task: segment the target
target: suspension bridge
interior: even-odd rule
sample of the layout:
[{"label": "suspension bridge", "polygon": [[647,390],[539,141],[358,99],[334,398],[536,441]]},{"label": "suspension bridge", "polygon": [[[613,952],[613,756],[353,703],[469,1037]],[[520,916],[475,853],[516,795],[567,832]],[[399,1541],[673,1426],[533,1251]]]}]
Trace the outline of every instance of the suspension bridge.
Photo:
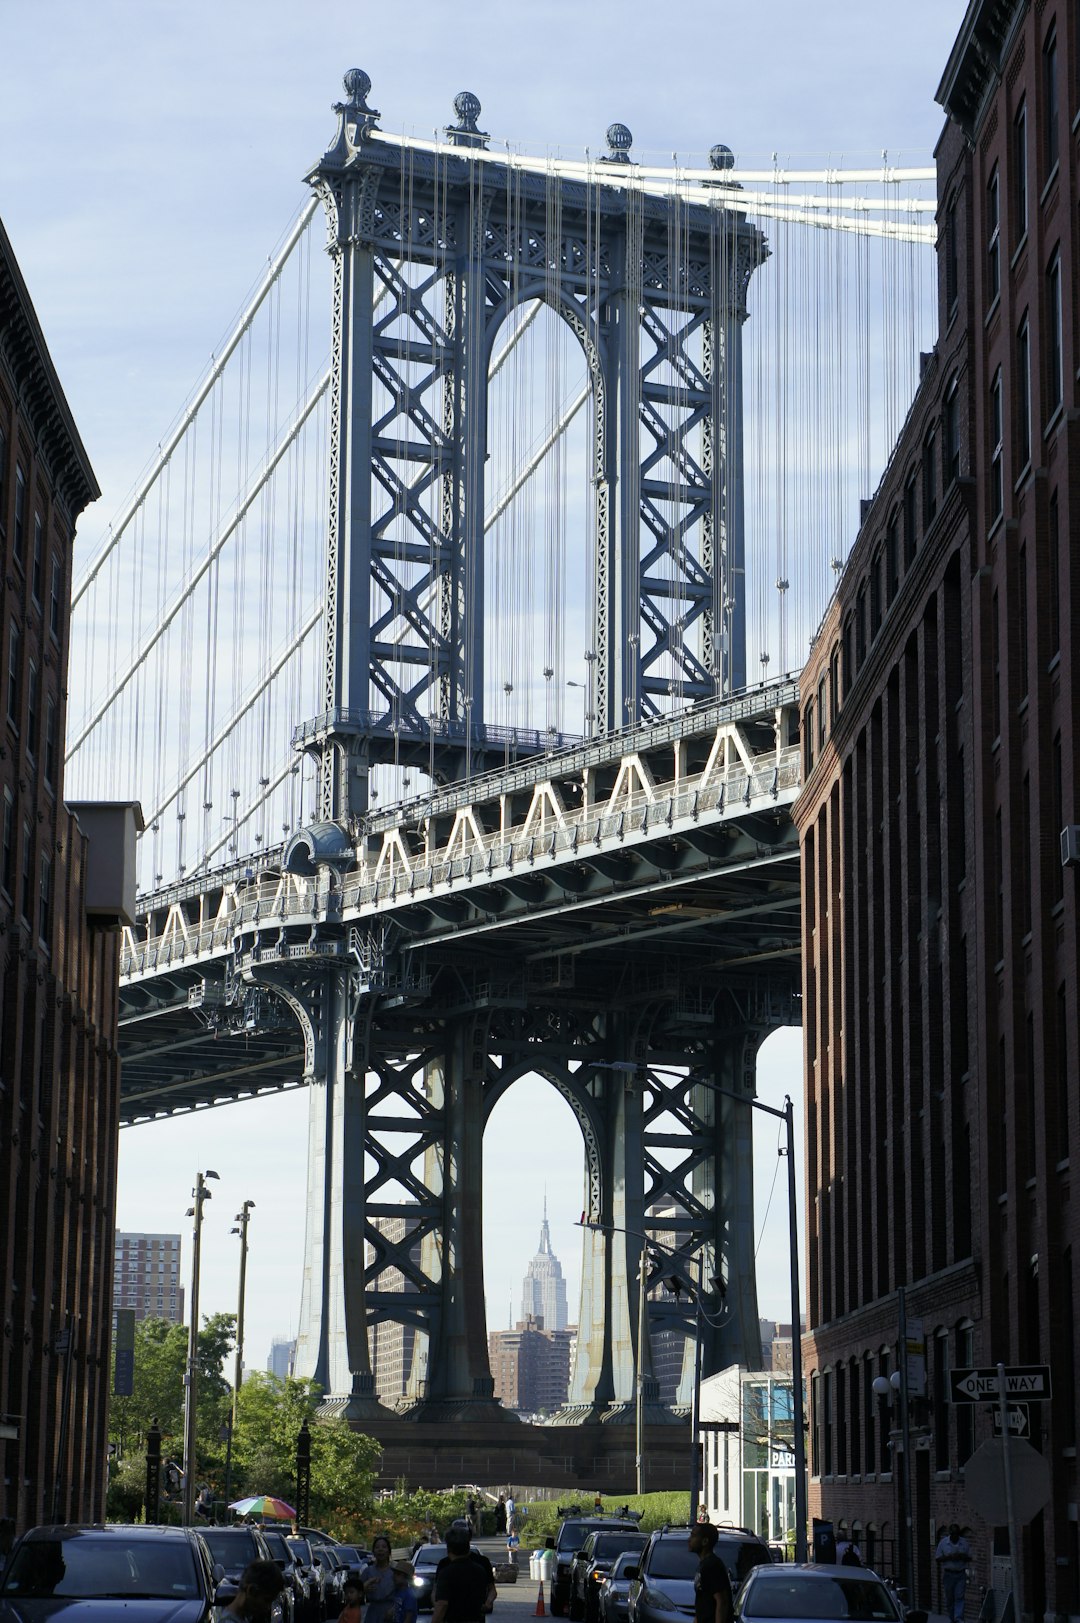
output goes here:
[{"label": "suspension bridge", "polygon": [[[932,169],[743,169],[717,144],[704,168],[636,164],[629,129],[612,124],[603,157],[535,159],[491,147],[475,96],[460,94],[442,137],[425,141],[384,131],[366,75],[350,72],[332,143],[307,177],[312,193],[135,493],[86,565],[74,593],[84,712],[68,716],[68,782],[85,795],[123,784],[144,803],[138,920],[125,934],[122,973],[123,1120],[128,1124],[299,1085],[310,1090],[307,1223],[297,1372],[319,1380],[329,1405],[381,1438],[390,1476],[625,1481],[637,1356],[635,1229],[675,1235],[675,1275],[688,1289],[715,1280],[703,1368],[758,1361],[749,1111],[710,1084],[752,1097],[756,1047],[773,1027],[799,1021],[799,863],[790,810],[800,784],[797,681],[768,671],[796,669],[855,528],[851,518],[907,404],[933,285]],[[483,1125],[509,1086],[529,1072],[545,1075],[572,1106],[584,1145],[584,1257],[577,1354],[569,1399],[555,1426],[523,1427],[496,1402],[488,1363],[481,1234]],[[376,1395],[368,1331],[385,1320],[415,1331],[409,1391],[393,1411]],[[681,1450],[649,1381],[654,1481],[678,1482]],[[752,347],[751,281],[773,273]],[[312,250],[320,207],[329,253]]]}]

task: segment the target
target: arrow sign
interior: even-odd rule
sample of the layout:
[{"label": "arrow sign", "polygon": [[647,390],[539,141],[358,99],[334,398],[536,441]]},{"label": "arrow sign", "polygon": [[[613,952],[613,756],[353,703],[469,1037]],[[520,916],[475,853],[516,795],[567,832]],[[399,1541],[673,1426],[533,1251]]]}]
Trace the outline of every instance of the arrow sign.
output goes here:
[{"label": "arrow sign", "polygon": [[[1009,1433],[1011,1437],[1027,1439],[1030,1437],[1030,1413],[1027,1403],[1023,1404],[1010,1404],[1007,1410]],[[1001,1436],[1001,1421],[999,1409],[995,1408],[993,1418],[995,1436]]]},{"label": "arrow sign", "polygon": [[[950,1371],[949,1394],[951,1401],[965,1403],[996,1402],[999,1397],[997,1369],[993,1367]],[[1017,1366],[1005,1369],[1006,1397],[1041,1402],[1051,1397],[1050,1366]]]}]

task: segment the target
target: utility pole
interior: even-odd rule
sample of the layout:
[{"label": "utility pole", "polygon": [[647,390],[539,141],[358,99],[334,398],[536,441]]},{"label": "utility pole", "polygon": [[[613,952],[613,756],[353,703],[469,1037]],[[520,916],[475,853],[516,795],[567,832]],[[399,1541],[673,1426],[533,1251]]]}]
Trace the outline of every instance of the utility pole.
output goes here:
[{"label": "utility pole", "polygon": [[231,1234],[239,1234],[241,1242],[236,1339],[236,1358],[232,1404],[228,1426],[225,1492],[226,1503],[231,1499],[232,1448],[236,1425],[238,1396],[243,1377],[243,1360],[246,1272],[248,1244],[248,1226],[250,1214],[256,1202],[246,1199],[235,1219],[238,1226],[231,1230]]},{"label": "utility pole", "polygon": [[184,1525],[191,1525],[194,1519],[196,1448],[196,1398],[199,1315],[199,1293],[203,1204],[213,1193],[205,1186],[208,1179],[219,1180],[216,1171],[207,1169],[206,1173],[198,1172],[193,1193],[193,1205],[185,1214],[194,1218],[193,1237],[192,1272],[188,1356],[185,1380],[184,1448],[183,1461],[184,1473],[182,1495]]}]

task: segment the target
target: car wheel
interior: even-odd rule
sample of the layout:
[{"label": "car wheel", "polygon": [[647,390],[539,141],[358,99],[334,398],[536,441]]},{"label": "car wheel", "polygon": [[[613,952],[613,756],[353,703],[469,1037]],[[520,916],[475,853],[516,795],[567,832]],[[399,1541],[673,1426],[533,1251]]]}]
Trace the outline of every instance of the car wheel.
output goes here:
[{"label": "car wheel", "polygon": [[557,1600],[555,1591],[553,1587],[551,1594],[549,1610],[552,1616],[560,1617],[564,1615],[564,1608],[561,1600]]}]

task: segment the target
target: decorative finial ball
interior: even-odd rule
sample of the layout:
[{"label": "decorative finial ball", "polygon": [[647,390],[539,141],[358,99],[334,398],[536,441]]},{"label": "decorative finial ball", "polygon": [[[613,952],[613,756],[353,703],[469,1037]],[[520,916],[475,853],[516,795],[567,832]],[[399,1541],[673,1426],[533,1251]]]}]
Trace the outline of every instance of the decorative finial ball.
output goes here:
[{"label": "decorative finial ball", "polygon": [[481,104],[478,97],[470,91],[462,91],[455,96],[453,102],[454,111],[462,124],[468,127],[475,125],[481,111]]},{"label": "decorative finial ball", "polygon": [[609,148],[614,152],[628,152],[632,145],[633,138],[630,129],[623,123],[613,123],[607,128],[606,137]]},{"label": "decorative finial ball", "polygon": [[717,143],[711,147],[709,154],[710,167],[717,171],[732,170],[735,165],[735,158],[731,148],[721,143]]},{"label": "decorative finial ball", "polygon": [[354,102],[360,104],[364,103],[372,88],[371,79],[366,72],[358,68],[353,68],[344,75],[343,85],[347,96]]}]

